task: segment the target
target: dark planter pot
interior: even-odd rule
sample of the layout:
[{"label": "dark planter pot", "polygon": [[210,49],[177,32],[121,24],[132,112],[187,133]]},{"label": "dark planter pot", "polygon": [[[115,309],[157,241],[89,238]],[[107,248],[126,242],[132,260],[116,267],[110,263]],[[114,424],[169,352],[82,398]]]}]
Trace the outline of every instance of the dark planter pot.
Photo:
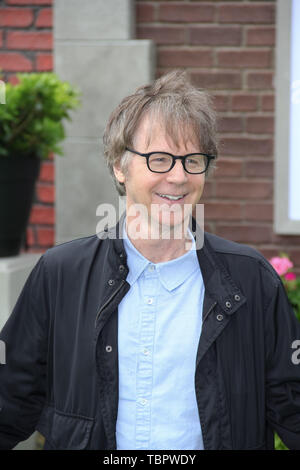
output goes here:
[{"label": "dark planter pot", "polygon": [[19,254],[23,243],[26,239],[26,230],[33,201],[36,181],[39,175],[40,165],[40,158],[21,157],[11,156],[9,157],[0,157],[0,257],[4,257],[15,256]]}]

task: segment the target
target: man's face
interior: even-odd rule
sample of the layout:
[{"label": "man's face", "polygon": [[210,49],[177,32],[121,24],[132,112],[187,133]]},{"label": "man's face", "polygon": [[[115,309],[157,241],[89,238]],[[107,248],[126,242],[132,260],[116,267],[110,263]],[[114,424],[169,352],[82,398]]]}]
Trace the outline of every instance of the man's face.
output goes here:
[{"label": "man's face", "polygon": [[[204,174],[190,174],[185,172],[181,160],[177,160],[175,165],[168,173],[155,173],[148,170],[146,158],[133,153],[126,174],[122,172],[120,168],[116,167],[114,169],[117,179],[125,184],[127,200],[127,216],[135,204],[142,204],[148,215],[148,221],[155,222],[161,226],[167,225],[171,228],[183,223],[183,221],[199,201],[203,192],[205,179]],[[196,153],[201,151],[198,145],[190,139],[181,137],[178,141],[178,146],[166,135],[164,127],[158,122],[154,124],[146,114],[141,122],[136,133],[132,149],[142,153],[148,153],[154,151],[162,151],[171,153],[175,155],[185,155],[189,153]],[[183,196],[177,200],[172,200],[171,196]]]}]

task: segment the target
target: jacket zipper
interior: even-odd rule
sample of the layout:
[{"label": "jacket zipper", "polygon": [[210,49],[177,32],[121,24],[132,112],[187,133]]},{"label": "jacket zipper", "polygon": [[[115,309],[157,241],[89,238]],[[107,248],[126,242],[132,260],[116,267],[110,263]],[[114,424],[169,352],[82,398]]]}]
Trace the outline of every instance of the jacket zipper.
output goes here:
[{"label": "jacket zipper", "polygon": [[119,286],[111,295],[108,299],[100,309],[98,313],[97,314],[95,321],[95,328],[96,328],[99,317],[101,313],[112,300],[117,294],[121,289],[125,283],[125,280],[122,280],[120,285]]},{"label": "jacket zipper", "polygon": [[217,303],[218,302],[213,302],[215,303],[211,305],[211,306],[203,318],[202,323],[203,324],[205,320],[216,305]]}]

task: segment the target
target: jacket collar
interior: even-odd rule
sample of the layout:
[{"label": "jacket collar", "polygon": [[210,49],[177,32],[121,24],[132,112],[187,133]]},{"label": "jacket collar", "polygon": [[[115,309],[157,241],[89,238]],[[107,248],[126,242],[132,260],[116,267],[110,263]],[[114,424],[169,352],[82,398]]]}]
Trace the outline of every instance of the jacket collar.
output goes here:
[{"label": "jacket collar", "polygon": [[216,302],[226,315],[233,315],[241,305],[246,302],[246,298],[229,273],[212,247],[209,241],[209,234],[205,232],[203,247],[197,251],[198,258],[204,282],[207,295],[206,306],[204,306],[204,316],[206,308],[213,302]]}]

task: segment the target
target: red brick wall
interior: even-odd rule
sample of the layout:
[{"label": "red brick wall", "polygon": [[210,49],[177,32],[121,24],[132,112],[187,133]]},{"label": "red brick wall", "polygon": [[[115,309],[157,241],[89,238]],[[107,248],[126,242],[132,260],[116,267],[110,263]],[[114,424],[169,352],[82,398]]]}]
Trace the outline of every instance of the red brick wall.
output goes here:
[{"label": "red brick wall", "polygon": [[[16,72],[52,71],[52,0],[1,0],[0,5],[0,64],[4,77],[4,81],[16,82]],[[43,251],[54,244],[54,226],[55,222],[54,199],[54,164],[53,159],[50,155],[48,160],[42,163],[39,181],[37,182],[35,202],[33,207],[27,232],[28,251]]]},{"label": "red brick wall", "polygon": [[264,1],[202,1],[184,0],[178,1],[136,0],[137,22],[136,34],[138,39],[153,39],[157,46],[157,76],[175,68],[185,68],[198,86],[208,89],[214,96],[219,116],[220,150],[218,168],[213,179],[207,181],[204,196],[206,229],[218,235],[235,241],[249,244],[257,248],[268,258],[283,251],[289,254],[300,274],[300,236],[279,236],[273,233],[273,215],[274,91],[273,87],[274,69],[276,0]]},{"label": "red brick wall", "polygon": [[[275,0],[263,1],[238,0],[234,1],[186,1],[136,0],[136,37],[140,39],[151,39],[155,42],[157,51],[157,76],[175,68],[185,68],[198,86],[208,88],[215,97],[216,106],[219,112],[220,156],[215,177],[207,181],[204,195],[206,228],[210,231],[226,238],[255,246],[268,258],[282,250],[288,253],[300,272],[300,236],[279,236],[273,233],[273,205],[274,93],[273,87],[275,34]],[[6,71],[6,79],[13,80],[15,71],[52,70],[52,37],[51,0],[8,0],[0,2],[0,67]],[[43,166],[28,231],[28,242],[31,250],[43,250],[53,244],[55,215],[54,206],[54,179],[53,162],[50,158]]]}]

